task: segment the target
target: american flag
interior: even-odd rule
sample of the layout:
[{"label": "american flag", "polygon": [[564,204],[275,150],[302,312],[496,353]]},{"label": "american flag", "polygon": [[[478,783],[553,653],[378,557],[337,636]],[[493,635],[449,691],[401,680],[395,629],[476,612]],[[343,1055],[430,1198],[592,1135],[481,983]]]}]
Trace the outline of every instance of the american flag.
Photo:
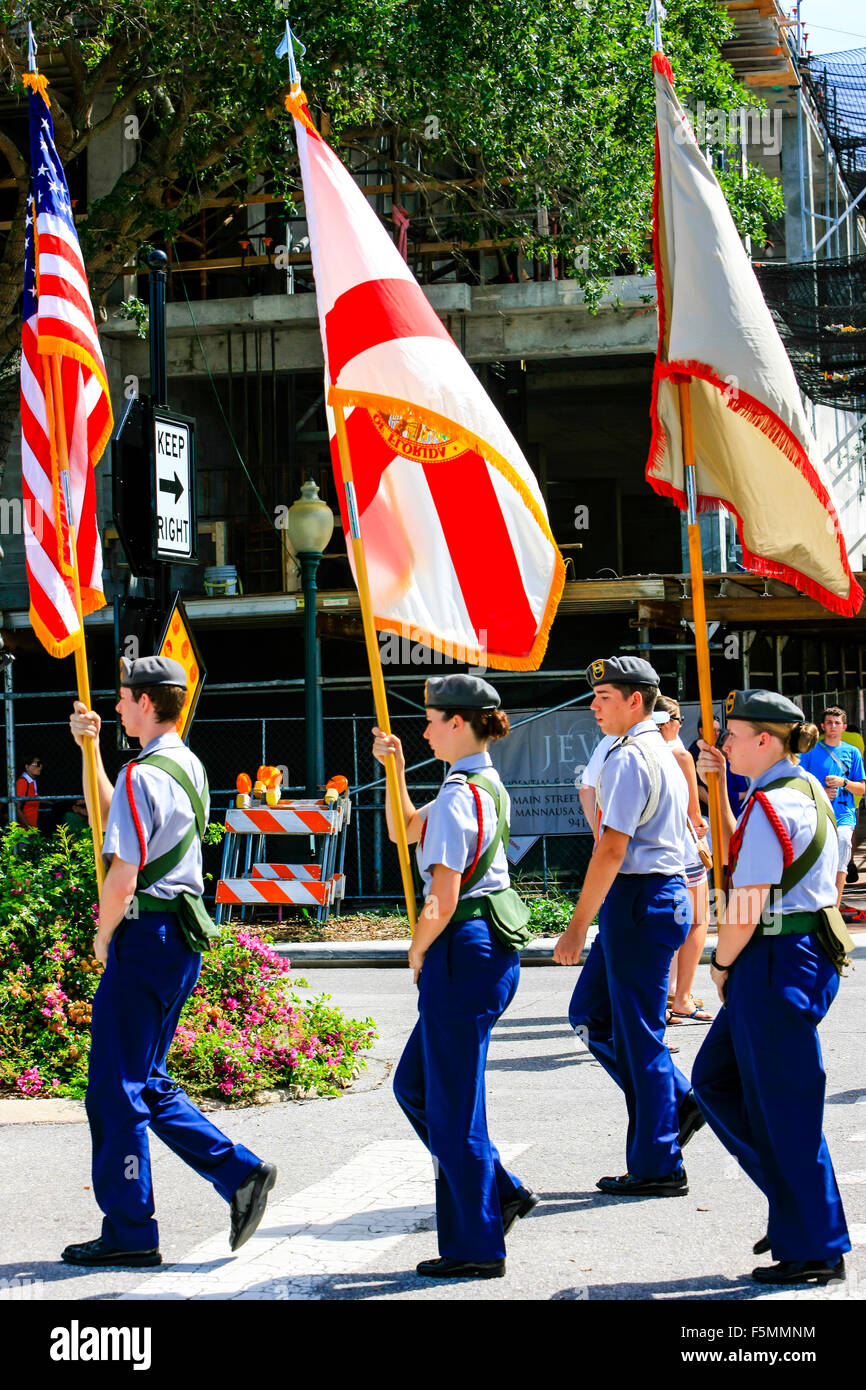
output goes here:
[{"label": "american flag", "polygon": [[[38,637],[51,656],[65,657],[84,642],[76,607],[70,521],[74,526],[82,614],[104,606],[101,545],[97,526],[93,469],[112,433],[113,421],[106,374],[64,172],[55,148],[53,126],[42,77],[26,73],[29,96],[31,176],[26,218],[21,373],[22,461],[26,558],[31,600],[30,621]],[[63,478],[60,465],[64,438],[68,452],[68,479]],[[59,370],[52,375],[52,355]]]}]

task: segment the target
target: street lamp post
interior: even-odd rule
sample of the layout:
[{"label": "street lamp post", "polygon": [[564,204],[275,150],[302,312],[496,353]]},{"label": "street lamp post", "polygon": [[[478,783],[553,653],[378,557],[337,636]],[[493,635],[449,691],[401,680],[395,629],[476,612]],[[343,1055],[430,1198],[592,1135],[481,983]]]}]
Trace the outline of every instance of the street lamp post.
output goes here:
[{"label": "street lamp post", "polygon": [[319,646],[316,634],[316,615],[317,573],[322,554],[333,534],[334,516],[327,504],[319,498],[317,485],[309,479],[302,484],[300,498],[290,507],[287,518],[289,539],[300,561],[304,609],[305,649],[305,712],[306,732],[305,755],[305,788],[307,797],[315,797],[324,781],[322,700],[321,695]]}]

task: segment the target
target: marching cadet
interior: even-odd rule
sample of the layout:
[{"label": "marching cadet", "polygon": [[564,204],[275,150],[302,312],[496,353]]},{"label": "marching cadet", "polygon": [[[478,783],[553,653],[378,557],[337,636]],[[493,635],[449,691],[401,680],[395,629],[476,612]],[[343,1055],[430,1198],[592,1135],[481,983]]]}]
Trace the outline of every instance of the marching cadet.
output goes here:
[{"label": "marching cadet", "polygon": [[101,1237],[63,1249],[62,1260],[79,1266],[149,1266],[161,1264],[147,1134],[148,1126],[183,1160],[212,1184],[231,1206],[230,1247],[235,1251],[253,1234],[261,1219],[277,1170],[241,1145],[235,1145],[202,1114],[166,1072],[166,1057],[184,1005],[199,977],[202,950],[213,930],[200,898],[203,891],[201,841],[208,815],[208,788],[204,767],[175,732],[187,688],[183,666],[164,657],[121,661],[121,691],[117,709],[127,734],[143,745],[139,759],[126,765],[113,788],[104,770],[99,745],[100,717],[77,701],[69,724],[82,752],[86,738],[94,739],[100,801],[106,824],[103,852],[108,867],[101,894],[94,953],[105,967],[92,1006],[92,1034],[86,1103],[93,1148],[93,1193],[104,1215]]},{"label": "marching cadet", "polygon": [[577,966],[592,919],[598,910],[599,932],[581,972],[569,1006],[570,1023],[624,1093],[628,1111],[627,1174],[599,1179],[597,1187],[612,1195],[679,1196],[689,1192],[680,1150],[704,1122],[684,1075],[675,1067],[664,1041],[667,984],[673,956],[687,938],[691,917],[683,867],[689,788],[651,715],[658,692],[658,674],[646,660],[624,655],[593,662],[585,674],[595,693],[591,706],[602,733],[618,736],[603,765],[597,788],[601,830],[571,922],[553,950],[556,963]]},{"label": "marching cadet", "polygon": [[[712,976],[723,1004],[693,1065],[693,1082],[698,1104],[718,1137],[769,1200],[768,1234],[754,1245],[756,1255],[770,1250],[777,1264],[753,1269],[752,1277],[761,1284],[824,1284],[844,1277],[844,1255],[851,1247],[839,1192],[822,1127],[825,1077],[817,1028],[838,991],[844,929],[835,906],[838,848],[831,807],[818,779],[796,767],[799,754],[815,746],[818,732],[793,702],[774,692],[756,689],[731,692],[726,703],[729,737],[725,750],[734,771],[752,779],[747,800],[735,828],[723,774],[718,779],[722,803],[723,837],[732,888],[711,964]],[[722,753],[702,744],[698,772],[724,771]]]},{"label": "marching cadet", "polygon": [[[487,1132],[484,1073],[491,1029],[512,1000],[519,980],[519,955],[509,942],[520,935],[506,919],[518,900],[511,890],[506,855],[509,800],[487,751],[489,741],[504,737],[510,728],[496,689],[477,677],[459,674],[427,680],[425,700],[427,720],[424,736],[435,756],[450,764],[450,772],[434,802],[417,810],[408,797],[401,740],[374,728],[373,754],[380,763],[394,756],[408,841],[419,845],[418,864],[424,882],[425,902],[409,952],[409,963],[419,987],[419,1018],[394,1074],[395,1098],[434,1158],[439,1258],[420,1262],[416,1273],[429,1278],[496,1278],[505,1274],[505,1236],[517,1219],[527,1216],[539,1198],[503,1167]],[[388,831],[394,839],[393,809],[386,799]]]}]

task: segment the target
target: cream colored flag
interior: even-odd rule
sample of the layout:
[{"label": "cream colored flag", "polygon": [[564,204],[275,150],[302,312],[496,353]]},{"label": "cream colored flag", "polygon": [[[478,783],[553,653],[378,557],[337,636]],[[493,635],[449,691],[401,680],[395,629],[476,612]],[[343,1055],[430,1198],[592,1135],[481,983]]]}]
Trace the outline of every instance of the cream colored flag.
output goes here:
[{"label": "cream colored flag", "polygon": [[669,60],[658,52],[653,59],[656,86],[657,132],[654,233],[660,328],[652,401],[653,437],[646,473],[650,486],[686,509],[677,382],[690,377],[699,511],[723,505],[735,516],[746,568],[758,574],[780,578],[841,615],[856,615],[864,596],[852,573],[824,462],[807,420],[796,378],[716,178],[698,145],[687,116],[676,95]]}]

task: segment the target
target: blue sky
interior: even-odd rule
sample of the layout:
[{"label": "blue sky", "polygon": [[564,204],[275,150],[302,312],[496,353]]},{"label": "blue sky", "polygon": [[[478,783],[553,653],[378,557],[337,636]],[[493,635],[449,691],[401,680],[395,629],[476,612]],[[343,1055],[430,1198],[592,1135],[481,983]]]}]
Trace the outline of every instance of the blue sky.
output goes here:
[{"label": "blue sky", "polygon": [[[833,52],[866,46],[866,5],[863,0],[802,0],[801,13],[808,39],[808,46],[813,53]],[[787,10],[792,17],[796,15],[796,3],[788,3]]]}]

